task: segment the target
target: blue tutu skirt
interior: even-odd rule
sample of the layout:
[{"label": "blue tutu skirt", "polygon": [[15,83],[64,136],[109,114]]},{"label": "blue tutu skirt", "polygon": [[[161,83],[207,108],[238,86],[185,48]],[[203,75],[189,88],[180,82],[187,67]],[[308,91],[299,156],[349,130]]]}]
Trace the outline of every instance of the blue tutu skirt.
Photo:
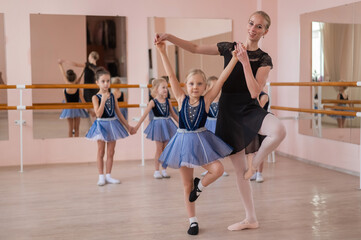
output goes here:
[{"label": "blue tutu skirt", "polygon": [[173,121],[169,118],[164,118],[154,117],[147,127],[144,132],[146,134],[146,138],[147,138],[153,141],[157,141],[164,142],[168,141],[175,135],[177,131],[177,127]]},{"label": "blue tutu skirt", "polygon": [[59,118],[61,119],[74,118],[88,118],[89,116],[87,112],[83,109],[64,109],[61,114]]},{"label": "blue tutu skirt", "polygon": [[118,139],[124,138],[128,136],[129,136],[128,132],[117,118],[98,118],[93,124],[86,135],[86,138],[90,140],[96,140],[94,141],[101,140],[107,142],[115,141]]},{"label": "blue tutu skirt", "polygon": [[128,120],[128,109],[126,108],[120,108],[120,111],[126,120]]},{"label": "blue tutu skirt", "polygon": [[211,132],[205,128],[201,128],[194,131],[187,131],[183,129],[178,129],[177,132],[167,145],[160,157],[159,160],[164,168],[168,167],[175,168],[179,168],[183,166],[191,168],[208,164],[214,161],[225,157],[229,155],[233,150],[232,148]]},{"label": "blue tutu skirt", "polygon": [[[351,119],[355,118],[354,116],[350,116],[334,115],[328,115],[331,117],[335,119]],[[331,110],[338,111],[353,112],[355,112],[350,110],[337,109],[333,109]],[[341,105],[337,105],[340,106],[346,107],[346,104],[339,104]]]},{"label": "blue tutu skirt", "polygon": [[206,124],[205,122],[205,127],[210,131],[214,133],[215,133],[217,118],[215,118],[207,117]]}]

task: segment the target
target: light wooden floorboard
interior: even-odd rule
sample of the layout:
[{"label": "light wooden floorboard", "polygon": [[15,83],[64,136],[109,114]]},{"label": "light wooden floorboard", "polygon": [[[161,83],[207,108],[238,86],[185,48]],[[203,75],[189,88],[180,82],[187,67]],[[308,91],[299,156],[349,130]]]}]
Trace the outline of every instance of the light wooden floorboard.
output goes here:
[{"label": "light wooden floorboard", "polygon": [[[18,167],[0,167],[0,240],[45,239],[133,239],[232,239],[303,239],[361,239],[361,192],[358,188],[359,181],[357,177],[310,165],[280,156],[276,156],[277,163],[265,163],[264,183],[252,183],[257,214],[260,224],[260,229],[231,232],[227,230],[227,226],[244,218],[244,213],[235,181],[235,175],[229,160],[224,160],[225,169],[231,176],[221,178],[205,190],[197,201],[197,215],[201,229],[199,236],[189,236],[185,233],[189,225],[184,206],[181,181],[178,170],[168,169],[171,179],[153,180],[152,161],[146,161],[146,167],[140,166],[140,161],[125,161],[115,162],[112,175],[123,182],[119,185],[96,186],[97,172],[95,163],[31,166],[25,166],[23,174],[18,172]],[[203,169],[196,169],[195,173],[199,176]]]}]

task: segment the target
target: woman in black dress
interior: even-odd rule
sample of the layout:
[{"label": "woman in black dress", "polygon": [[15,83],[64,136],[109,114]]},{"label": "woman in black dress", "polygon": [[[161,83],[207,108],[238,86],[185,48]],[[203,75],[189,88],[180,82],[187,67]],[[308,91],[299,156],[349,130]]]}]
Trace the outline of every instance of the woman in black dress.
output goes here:
[{"label": "woman in black dress", "polygon": [[[237,183],[245,209],[246,217],[243,221],[231,225],[227,228],[232,231],[259,227],[254,206],[251,186],[249,180],[256,171],[262,160],[278,146],[286,135],[284,127],[280,120],[273,115],[268,113],[257,104],[257,98],[264,87],[270,71],[273,66],[271,58],[268,54],[259,49],[258,44],[260,38],[267,34],[271,22],[269,17],[264,11],[257,11],[250,16],[247,27],[247,39],[244,45],[242,43],[237,56],[239,61],[223,86],[219,104],[219,110],[216,129],[216,134],[220,137],[227,143],[235,149],[230,158],[234,166],[237,177]],[[191,42],[181,39],[169,34],[163,33],[155,36],[155,43],[167,40],[184,49],[190,52],[195,53],[214,55],[220,55],[224,57],[224,66],[226,66],[232,57],[232,51],[237,43],[229,42],[221,42],[217,44],[209,45],[197,45]],[[253,161],[252,166],[247,167],[245,155],[245,148],[258,134],[266,136],[258,152]]]}]

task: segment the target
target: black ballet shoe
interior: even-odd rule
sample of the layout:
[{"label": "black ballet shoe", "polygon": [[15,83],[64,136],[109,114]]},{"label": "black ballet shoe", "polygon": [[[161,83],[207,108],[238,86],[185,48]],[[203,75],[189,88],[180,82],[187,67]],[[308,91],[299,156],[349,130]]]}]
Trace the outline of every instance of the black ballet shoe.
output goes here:
[{"label": "black ballet shoe", "polygon": [[196,201],[202,191],[198,189],[198,186],[200,179],[196,177],[194,180],[194,184],[193,189],[190,193],[189,197],[189,201],[192,202]]},{"label": "black ballet shoe", "polygon": [[194,223],[191,223],[189,228],[187,232],[189,235],[198,235],[199,231],[198,223],[196,222],[192,222]]}]

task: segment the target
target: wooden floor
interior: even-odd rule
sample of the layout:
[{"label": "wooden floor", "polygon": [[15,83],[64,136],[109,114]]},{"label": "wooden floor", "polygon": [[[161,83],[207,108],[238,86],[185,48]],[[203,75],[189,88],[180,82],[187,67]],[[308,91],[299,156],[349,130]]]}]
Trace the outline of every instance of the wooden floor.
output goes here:
[{"label": "wooden floor", "polygon": [[[277,163],[265,163],[264,183],[252,183],[256,208],[260,224],[260,229],[231,232],[227,230],[227,226],[242,219],[245,215],[239,197],[235,182],[235,175],[228,159],[224,160],[225,168],[230,176],[221,178],[205,190],[197,201],[197,215],[201,230],[198,236],[187,236],[188,221],[183,203],[182,187],[178,170],[169,169],[170,179],[155,180],[152,176],[152,163],[147,161],[145,167],[140,166],[140,162],[136,161],[115,162],[112,175],[123,182],[119,185],[96,186],[97,172],[95,163],[41,166],[25,166],[24,173],[19,173],[17,168],[12,167],[0,168],[0,240],[43,239],[107,239],[142,239],[244,239],[248,240],[259,239],[361,239],[361,194],[358,177],[353,176],[314,166],[276,155]],[[202,170],[198,168],[195,172],[199,176]]]}]

